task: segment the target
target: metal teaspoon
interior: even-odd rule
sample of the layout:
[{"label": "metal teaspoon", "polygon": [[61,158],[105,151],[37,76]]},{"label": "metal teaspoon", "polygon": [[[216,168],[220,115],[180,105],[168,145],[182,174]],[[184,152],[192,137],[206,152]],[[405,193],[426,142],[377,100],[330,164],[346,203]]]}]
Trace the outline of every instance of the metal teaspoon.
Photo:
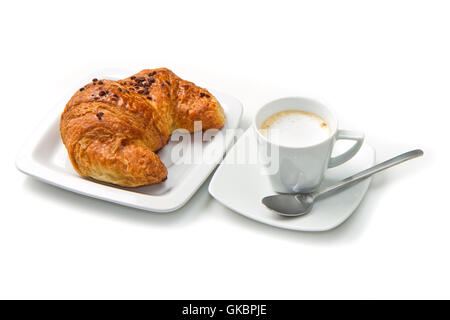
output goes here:
[{"label": "metal teaspoon", "polygon": [[288,194],[282,194],[267,196],[262,199],[262,203],[280,215],[292,217],[303,215],[311,211],[315,200],[318,197],[339,189],[350,186],[356,182],[371,176],[374,174],[406,161],[423,155],[423,151],[419,149],[404,153],[360,172],[332,185],[325,187],[324,189],[315,191],[310,193]]}]

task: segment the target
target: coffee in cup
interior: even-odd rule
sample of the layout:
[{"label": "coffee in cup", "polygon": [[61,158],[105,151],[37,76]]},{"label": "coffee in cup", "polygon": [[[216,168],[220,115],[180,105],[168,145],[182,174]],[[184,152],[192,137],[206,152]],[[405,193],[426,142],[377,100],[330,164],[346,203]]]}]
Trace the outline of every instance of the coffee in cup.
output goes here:
[{"label": "coffee in cup", "polygon": [[322,142],[331,136],[331,129],[327,122],[318,115],[308,112],[297,110],[286,110],[271,115],[263,122],[260,128],[260,132],[272,142],[281,145],[293,147],[304,147],[316,144]]}]

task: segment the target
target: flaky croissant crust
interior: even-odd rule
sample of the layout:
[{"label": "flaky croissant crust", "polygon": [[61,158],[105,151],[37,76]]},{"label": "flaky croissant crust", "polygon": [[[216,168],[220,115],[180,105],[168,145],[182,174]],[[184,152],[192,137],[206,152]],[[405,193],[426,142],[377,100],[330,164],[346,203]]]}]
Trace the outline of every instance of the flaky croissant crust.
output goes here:
[{"label": "flaky croissant crust", "polygon": [[176,129],[185,129],[193,133],[195,121],[201,121],[203,130],[222,128],[225,123],[225,117],[222,107],[213,95],[206,90],[180,78],[166,68],[143,70],[131,77],[118,81],[94,79],[75,93],[67,104],[61,116],[60,129],[62,140],[68,152],[73,167],[80,175],[127,187],[158,183],[166,179],[167,169],[154,152],[160,149],[167,143],[172,132]]}]

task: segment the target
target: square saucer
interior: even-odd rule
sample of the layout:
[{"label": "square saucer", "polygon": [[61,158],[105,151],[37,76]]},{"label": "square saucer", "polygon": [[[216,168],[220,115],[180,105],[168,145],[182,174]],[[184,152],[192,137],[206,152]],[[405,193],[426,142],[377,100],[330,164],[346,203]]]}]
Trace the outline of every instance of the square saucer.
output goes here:
[{"label": "square saucer", "polygon": [[[263,205],[261,201],[263,197],[274,194],[268,178],[260,173],[260,167],[257,162],[256,137],[253,129],[249,128],[228,152],[226,157],[214,174],[209,186],[209,192],[217,200],[230,209],[250,219],[279,228],[301,231],[326,231],[337,227],[350,217],[363,199],[371,182],[370,177],[346,189],[323,198],[317,200],[311,212],[305,215],[296,217],[285,217],[277,214]],[[332,184],[360,171],[375,165],[375,150],[365,142],[360,150],[352,159],[341,165],[326,171],[321,187]],[[333,153],[335,155],[347,148],[345,144],[336,143]]]},{"label": "square saucer", "polygon": [[[197,141],[193,138],[190,147],[194,150],[199,150],[208,156],[206,162],[198,161],[191,163],[186,163],[182,161],[173,163],[171,159],[172,151],[180,142],[171,141],[157,153],[168,170],[168,179],[162,183],[134,188],[127,188],[101,182],[79,176],[72,167],[65,148],[60,138],[59,125],[60,116],[71,95],[64,98],[41,123],[19,152],[16,161],[16,167],[22,172],[45,182],[64,189],[95,198],[145,210],[156,212],[168,212],[176,210],[185,204],[193,195],[207,178],[218,163],[222,160],[224,152],[232,145],[234,137],[232,133],[238,128],[242,113],[242,105],[240,101],[230,95],[210,90],[222,105],[226,118],[226,125],[220,130],[224,132],[221,139],[214,138],[209,141]],[[123,72],[117,73],[99,72],[95,75],[102,78],[117,79],[123,78],[133,72]]]}]

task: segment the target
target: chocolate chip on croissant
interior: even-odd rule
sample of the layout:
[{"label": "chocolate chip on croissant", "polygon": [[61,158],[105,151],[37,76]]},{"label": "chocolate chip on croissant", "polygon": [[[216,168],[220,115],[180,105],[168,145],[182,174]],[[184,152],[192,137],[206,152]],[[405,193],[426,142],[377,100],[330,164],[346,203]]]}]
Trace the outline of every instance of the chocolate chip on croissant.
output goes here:
[{"label": "chocolate chip on croissant", "polygon": [[116,81],[95,79],[75,93],[67,104],[61,116],[60,131],[62,139],[74,168],[80,175],[127,187],[133,187],[161,182],[167,178],[167,169],[154,152],[160,149],[167,143],[172,132],[176,129],[185,129],[193,133],[195,121],[201,121],[203,130],[222,128],[225,123],[225,117],[222,107],[212,94],[190,82],[183,80],[166,68],[144,70],[128,78]]}]

